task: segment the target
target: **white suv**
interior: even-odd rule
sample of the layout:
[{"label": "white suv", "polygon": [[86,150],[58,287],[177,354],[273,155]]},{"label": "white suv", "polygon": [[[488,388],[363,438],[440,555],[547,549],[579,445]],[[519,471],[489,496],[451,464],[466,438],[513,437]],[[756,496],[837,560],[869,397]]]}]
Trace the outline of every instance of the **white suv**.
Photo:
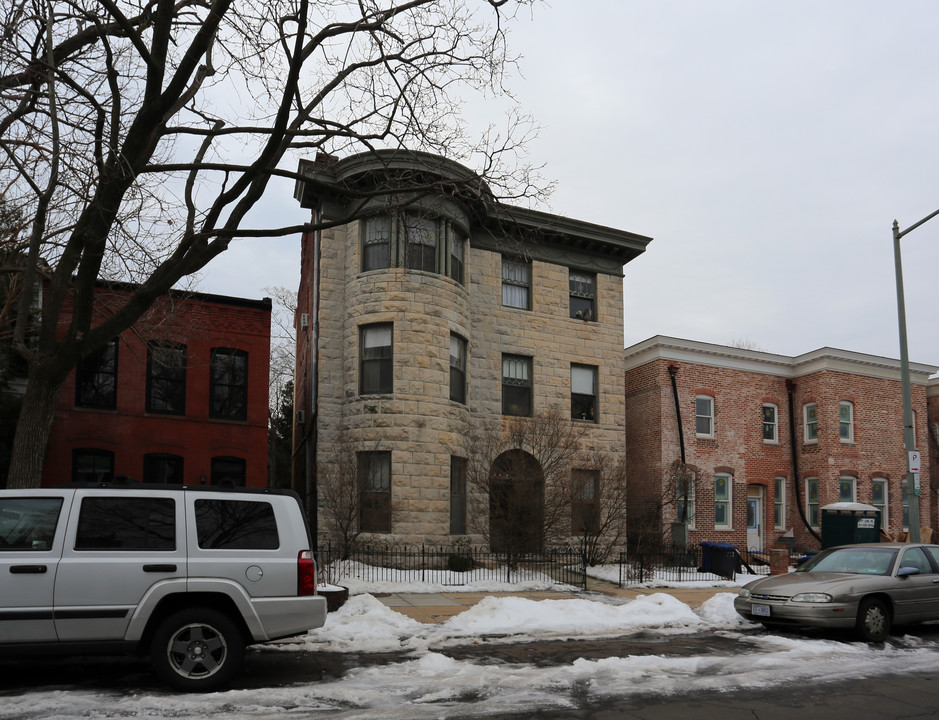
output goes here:
[{"label": "white suv", "polygon": [[52,489],[0,490],[0,653],[46,650],[76,654],[127,652],[150,655],[155,672],[173,687],[188,691],[212,691],[227,683],[240,668],[246,645],[299,634],[325,624],[327,599],[316,594],[316,570],[308,528],[296,493],[285,491],[130,484],[122,485],[73,485]]}]

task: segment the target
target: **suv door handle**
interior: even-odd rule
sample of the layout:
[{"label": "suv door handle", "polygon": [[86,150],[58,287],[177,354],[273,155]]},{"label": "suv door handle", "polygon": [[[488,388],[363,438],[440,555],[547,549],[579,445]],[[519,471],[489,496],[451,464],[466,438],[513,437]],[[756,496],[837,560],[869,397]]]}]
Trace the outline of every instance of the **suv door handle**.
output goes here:
[{"label": "suv door handle", "polygon": [[143,571],[149,573],[169,573],[177,571],[177,566],[174,564],[149,564],[143,566]]},{"label": "suv door handle", "polygon": [[10,573],[17,574],[42,574],[47,572],[47,565],[11,565],[9,569]]}]

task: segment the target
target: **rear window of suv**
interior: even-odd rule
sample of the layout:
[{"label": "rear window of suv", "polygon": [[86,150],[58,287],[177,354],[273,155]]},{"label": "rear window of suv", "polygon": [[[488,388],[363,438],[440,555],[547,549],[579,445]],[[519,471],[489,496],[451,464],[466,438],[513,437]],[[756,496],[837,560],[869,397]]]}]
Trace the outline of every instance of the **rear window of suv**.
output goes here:
[{"label": "rear window of suv", "polygon": [[176,538],[175,501],[171,498],[125,497],[84,497],[81,503],[75,550],[176,550]]},{"label": "rear window of suv", "polygon": [[194,504],[199,548],[205,549],[279,549],[279,539],[275,517],[271,504],[267,502],[209,499],[197,499]]},{"label": "rear window of suv", "polygon": [[51,548],[63,500],[62,498],[0,497],[0,551],[17,550],[47,550]]}]

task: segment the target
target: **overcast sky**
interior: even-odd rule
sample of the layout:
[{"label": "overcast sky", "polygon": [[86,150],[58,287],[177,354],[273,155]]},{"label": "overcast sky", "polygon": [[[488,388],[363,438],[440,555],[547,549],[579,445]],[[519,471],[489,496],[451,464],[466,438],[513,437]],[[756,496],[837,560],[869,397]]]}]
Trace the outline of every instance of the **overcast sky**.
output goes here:
[{"label": "overcast sky", "polygon": [[[522,76],[508,83],[543,129],[529,147],[530,159],[558,184],[544,210],[653,237],[646,253],[625,267],[625,345],[659,334],[722,344],[740,342],[770,352],[793,356],[825,346],[899,358],[896,288],[891,227],[895,218],[904,230],[939,208],[939,4],[932,0],[788,0],[784,2],[737,0],[552,0],[512,27],[512,48],[522,54]],[[939,216],[902,239],[910,360],[939,366],[939,334],[935,318]],[[241,241],[209,267],[200,286],[204,291],[261,298],[267,286],[297,287],[298,241],[294,239]],[[273,185],[265,208],[299,222],[306,219],[293,199],[291,184]]]}]

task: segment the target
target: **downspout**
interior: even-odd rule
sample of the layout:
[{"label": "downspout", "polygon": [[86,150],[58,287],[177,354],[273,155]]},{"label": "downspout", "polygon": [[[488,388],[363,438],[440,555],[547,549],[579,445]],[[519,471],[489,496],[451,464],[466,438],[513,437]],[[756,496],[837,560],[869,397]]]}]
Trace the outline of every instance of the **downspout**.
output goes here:
[{"label": "downspout", "polygon": [[676,378],[678,369],[676,365],[669,364],[668,370],[671,380],[676,416],[678,425],[678,429],[680,448],[681,461],[683,465],[686,463],[686,457],[682,421]]},{"label": "downspout", "polygon": [[[309,509],[308,514],[312,529],[314,546],[319,544],[318,512],[318,479],[317,475],[318,443],[318,401],[319,325],[321,270],[321,230],[317,229],[314,232],[314,247],[313,310],[310,322],[311,344],[311,418],[306,445],[308,456],[307,501]],[[314,222],[320,221],[317,210],[314,210]]]},{"label": "downspout", "polygon": [[793,397],[795,386],[792,380],[787,380],[786,384],[788,396],[789,408],[790,445],[793,471],[793,483],[798,511],[801,519],[805,527],[811,535],[821,542],[821,538],[811,526],[806,517],[799,485],[799,478],[798,459],[796,447],[796,443],[794,409],[794,404]]},{"label": "downspout", "polygon": [[[678,428],[681,461],[682,465],[682,477],[684,477],[684,467],[686,463],[686,455],[681,412],[677,386],[677,377],[678,366],[673,364],[668,364],[668,371],[670,376]],[[684,528],[683,532],[685,537],[684,542],[687,543],[688,509],[688,500],[689,492],[687,487],[685,487],[683,496],[682,521]]]}]

